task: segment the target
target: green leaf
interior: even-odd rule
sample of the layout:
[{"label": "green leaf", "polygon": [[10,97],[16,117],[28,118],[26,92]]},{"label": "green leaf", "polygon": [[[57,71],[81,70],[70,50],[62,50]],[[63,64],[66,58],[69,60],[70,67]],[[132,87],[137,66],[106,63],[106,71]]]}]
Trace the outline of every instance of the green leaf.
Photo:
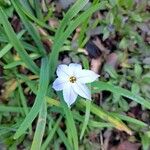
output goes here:
[{"label": "green leaf", "polygon": [[45,99],[45,97],[46,95],[49,82],[49,71],[48,60],[47,58],[43,58],[42,61],[41,69],[40,74],[39,88],[37,92],[37,95],[35,99],[35,102],[32,108],[26,117],[23,122],[20,126],[16,133],[15,132],[14,139],[15,139],[19,138],[21,135],[25,133],[25,132],[29,127],[39,112]]},{"label": "green leaf", "polygon": [[60,138],[63,142],[68,150],[72,149],[72,148],[67,138],[64,133],[65,132],[60,129],[62,128],[58,128],[57,132]]},{"label": "green leaf", "polygon": [[[91,113],[92,113],[104,120],[111,123],[114,127],[121,131],[124,131],[130,135],[132,134],[131,130],[118,118],[105,111],[100,107],[99,107],[96,105],[92,103],[91,106]],[[83,106],[84,108],[86,104],[85,101],[86,100],[81,99],[82,100],[78,101],[77,105],[82,111]]]},{"label": "green leaf", "polygon": [[[8,44],[3,48],[1,49],[0,54],[0,58],[2,58],[10,49],[11,51],[12,45],[10,43]],[[23,30],[19,32],[17,36],[18,39],[20,39],[25,32],[25,30]]]},{"label": "green leaf", "polygon": [[2,8],[0,6],[0,18],[1,18],[0,22],[1,22],[8,37],[10,42],[16,50],[20,56],[21,58],[27,66],[33,73],[38,74],[39,72],[39,68],[37,66],[28,55],[20,41],[18,40],[16,35],[7,19],[7,18]]},{"label": "green leaf", "polygon": [[59,27],[56,33],[54,41],[58,39],[58,38],[63,32],[65,28],[68,24],[69,23],[68,20],[70,20],[75,16],[76,16],[81,9],[87,4],[89,0],[83,0],[85,1],[77,0],[75,4],[68,10],[65,16],[61,22]]},{"label": "green leaf", "polygon": [[80,136],[80,141],[83,137],[83,136],[88,124],[90,116],[90,112],[91,102],[92,101],[86,100],[86,110],[83,124]]},{"label": "green leaf", "polygon": [[50,26],[46,24],[42,21],[36,18],[31,12],[31,10],[30,12],[27,8],[26,9],[24,5],[20,4],[20,2],[18,1],[14,1],[17,7],[20,8],[21,11],[29,18],[39,25],[51,31],[53,31],[55,30],[50,27]]},{"label": "green leaf", "polygon": [[117,94],[128,98],[131,99],[140,104],[146,108],[150,109],[150,102],[139,96],[134,94],[131,92],[127,90],[117,86],[115,86],[109,83],[107,83],[100,81],[95,81],[97,82],[93,82],[92,84],[93,90],[94,88],[93,93],[94,93],[105,90],[109,91],[113,93],[116,93]]},{"label": "green leaf", "polygon": [[38,120],[35,133],[31,147],[31,150],[41,150],[41,144],[42,142],[45,129],[46,122],[47,110],[46,102],[45,100],[40,111]]},{"label": "green leaf", "polygon": [[146,127],[149,126],[145,123],[141,121],[134,118],[132,118],[128,116],[120,114],[113,112],[110,113],[114,116],[115,116],[124,121],[126,121],[130,123],[132,123],[136,125],[138,125],[142,127]]},{"label": "green leaf", "polygon": [[105,64],[104,67],[104,69],[112,78],[117,79],[118,77],[118,75],[115,69],[116,68],[114,68],[110,65],[109,64]]},{"label": "green leaf", "polygon": [[45,139],[43,144],[42,145],[41,150],[45,150],[46,149],[48,145],[51,141],[58,128],[61,121],[62,117],[60,116],[55,123],[52,129],[51,131],[50,129],[50,133],[49,131],[47,138]]},{"label": "green leaf", "polygon": [[77,134],[78,136],[77,131],[75,124],[75,121],[74,121],[72,112],[71,111],[68,107],[66,103],[62,101],[62,103],[61,103],[63,108],[66,120],[68,130],[71,138],[73,142],[73,146],[74,148],[72,149],[77,150],[78,150],[78,138]]},{"label": "green leaf", "polygon": [[17,12],[26,28],[35,42],[37,46],[40,53],[44,55],[46,54],[46,52],[40,38],[39,34],[34,25],[30,22],[26,16],[18,6],[16,3],[16,1],[12,0],[12,4],[13,4]]}]

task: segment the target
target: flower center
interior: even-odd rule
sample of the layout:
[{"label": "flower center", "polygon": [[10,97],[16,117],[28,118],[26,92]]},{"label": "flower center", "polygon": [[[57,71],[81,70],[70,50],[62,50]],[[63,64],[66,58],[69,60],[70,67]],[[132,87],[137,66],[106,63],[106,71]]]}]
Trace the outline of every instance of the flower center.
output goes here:
[{"label": "flower center", "polygon": [[71,83],[75,83],[77,79],[75,78],[77,77],[71,76],[69,79],[69,80]]}]

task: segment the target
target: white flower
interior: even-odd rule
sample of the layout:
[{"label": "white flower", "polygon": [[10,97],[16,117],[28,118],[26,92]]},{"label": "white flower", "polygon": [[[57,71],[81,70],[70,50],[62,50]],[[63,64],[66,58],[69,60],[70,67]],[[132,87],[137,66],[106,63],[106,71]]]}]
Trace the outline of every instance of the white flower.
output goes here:
[{"label": "white flower", "polygon": [[53,87],[56,91],[60,91],[63,90],[63,96],[65,101],[70,108],[70,105],[74,103],[78,95],[87,99],[91,100],[91,93],[87,86],[86,87],[86,83],[89,83],[94,81],[100,76],[94,72],[90,70],[88,70],[82,69],[82,66],[80,64],[72,63],[68,66],[63,64],[58,66],[57,70],[56,72],[58,77],[53,83]]}]

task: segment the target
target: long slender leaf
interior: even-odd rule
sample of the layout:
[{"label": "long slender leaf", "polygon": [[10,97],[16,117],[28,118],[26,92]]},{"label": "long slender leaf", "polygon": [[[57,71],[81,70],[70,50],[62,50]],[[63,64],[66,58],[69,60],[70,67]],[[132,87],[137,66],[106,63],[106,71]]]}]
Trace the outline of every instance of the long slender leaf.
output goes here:
[{"label": "long slender leaf", "polygon": [[26,28],[35,42],[38,47],[39,52],[44,55],[45,53],[46,55],[46,52],[42,43],[39,35],[35,28],[27,18],[24,13],[23,13],[19,7],[17,7],[16,2],[15,0],[12,0],[12,4],[13,4],[17,12]]},{"label": "long slender leaf", "polygon": [[23,111],[22,112],[22,107],[10,106],[1,105],[0,108],[0,112],[11,112],[22,113]]},{"label": "long slender leaf", "polygon": [[73,116],[71,111],[66,104],[67,103],[62,102],[62,106],[65,114],[67,126],[68,126],[68,130],[70,135],[72,139],[74,148],[72,149],[77,150],[78,150],[78,141],[77,130],[75,124],[75,120],[74,122]]},{"label": "long slender leaf", "polygon": [[61,129],[62,128],[58,128],[57,132],[59,136],[65,145],[68,150],[72,149],[72,148],[67,138],[64,133]]},{"label": "long slender leaf", "polygon": [[[121,131],[124,131],[130,135],[132,134],[131,130],[118,118],[114,116],[113,116],[109,113],[108,113],[102,109],[103,108],[96,106],[98,105],[92,104],[91,107],[91,113],[92,113],[98,116],[104,120],[111,123],[114,127]],[[77,104],[79,108],[80,106],[81,108],[86,106],[85,100],[80,100],[80,102],[79,100]]]},{"label": "long slender leaf", "polygon": [[61,35],[63,32],[68,23],[69,23],[68,20],[70,20],[75,16],[76,16],[81,9],[87,4],[89,0],[85,0],[81,1],[82,0],[77,0],[75,4],[68,10],[65,16],[61,22],[59,27],[56,33],[54,41],[58,39],[59,35]]},{"label": "long slender leaf", "polygon": [[80,136],[80,141],[82,139],[85,131],[87,127],[90,115],[90,112],[91,102],[92,101],[86,100],[86,109],[85,116],[84,120],[83,125]]},{"label": "long slender leaf", "polygon": [[41,146],[42,142],[45,129],[46,122],[47,110],[46,101],[44,101],[43,105],[40,111],[38,120],[36,129],[32,144],[31,149],[32,150],[41,150]]},{"label": "long slender leaf", "polygon": [[94,93],[105,90],[109,91],[113,93],[116,93],[117,94],[128,98],[131,99],[140,104],[146,108],[150,109],[150,102],[141,97],[136,94],[134,94],[131,92],[127,90],[120,87],[115,86],[111,84],[100,81],[95,81],[97,82],[93,82],[92,84],[93,90],[94,88],[93,93]]},{"label": "long slender leaf", "polygon": [[[10,43],[8,44],[2,49],[1,48],[0,54],[0,58],[2,58],[12,47],[12,45]],[[19,32],[17,36],[18,39],[20,39],[25,32],[25,30],[23,30]]]},{"label": "long slender leaf", "polygon": [[41,148],[41,150],[45,150],[52,139],[54,135],[55,134],[57,129],[58,129],[59,124],[62,118],[61,116],[57,119],[56,123],[55,123],[53,128],[48,135],[48,136],[44,142]]},{"label": "long slender leaf", "polygon": [[37,66],[28,55],[20,41],[17,39],[16,35],[7,19],[7,18],[2,8],[0,6],[0,16],[1,20],[0,21],[2,24],[7,35],[9,39],[9,40],[20,56],[21,58],[30,70],[36,74],[40,73],[39,72],[39,68]]},{"label": "long slender leaf", "polygon": [[21,5],[19,1],[15,1],[15,5],[16,4],[18,8],[20,8],[25,15],[39,25],[45,28],[46,28],[51,31],[54,31],[53,27],[52,29],[49,25],[47,25],[42,21],[38,19],[34,16],[32,16],[34,15],[30,13],[32,12],[29,12],[22,4]]},{"label": "long slender leaf", "polygon": [[20,126],[16,133],[15,132],[14,139],[16,139],[22,135],[29,127],[39,112],[45,99],[46,94],[48,86],[49,80],[49,71],[48,60],[47,58],[43,58],[42,61],[41,69],[40,74],[39,88],[37,94],[35,101],[35,102],[32,108],[21,125]]}]

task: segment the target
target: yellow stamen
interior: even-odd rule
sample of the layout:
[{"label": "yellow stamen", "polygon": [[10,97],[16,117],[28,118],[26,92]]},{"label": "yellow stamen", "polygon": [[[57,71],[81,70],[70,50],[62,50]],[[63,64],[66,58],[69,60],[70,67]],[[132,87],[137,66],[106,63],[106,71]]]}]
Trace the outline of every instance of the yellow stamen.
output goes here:
[{"label": "yellow stamen", "polygon": [[77,77],[71,76],[69,79],[69,80],[71,83],[75,83],[77,79],[75,78]]}]

